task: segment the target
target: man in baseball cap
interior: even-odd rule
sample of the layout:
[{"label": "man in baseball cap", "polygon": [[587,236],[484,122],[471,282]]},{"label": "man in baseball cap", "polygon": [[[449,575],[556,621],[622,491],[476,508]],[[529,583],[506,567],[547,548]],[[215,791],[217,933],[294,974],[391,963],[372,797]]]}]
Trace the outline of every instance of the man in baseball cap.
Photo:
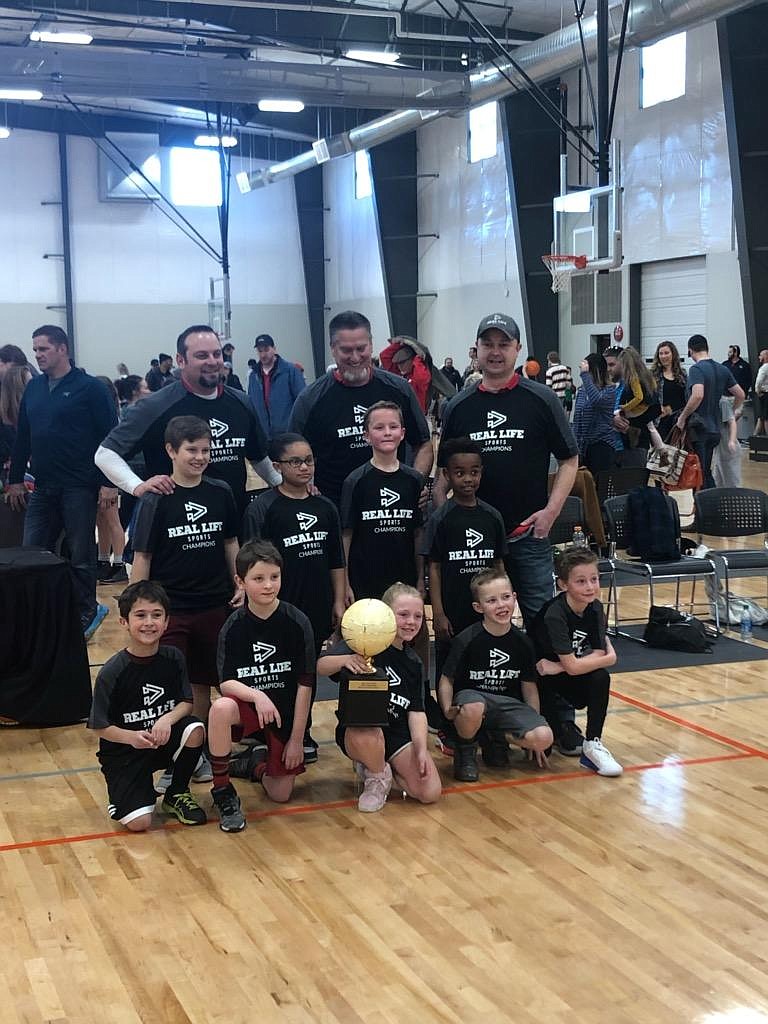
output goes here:
[{"label": "man in baseball cap", "polygon": [[292,407],[296,398],[305,389],[306,385],[302,372],[292,363],[281,357],[276,351],[275,341],[269,333],[261,333],[255,337],[254,345],[258,354],[258,365],[248,378],[248,394],[252,405],[266,434],[269,439],[287,431]]},{"label": "man in baseball cap", "polygon": [[477,330],[477,339],[481,338],[488,330],[495,329],[502,331],[510,340],[520,341],[520,333],[519,328],[516,322],[512,317],[502,313],[494,313],[486,316],[481,320]]}]

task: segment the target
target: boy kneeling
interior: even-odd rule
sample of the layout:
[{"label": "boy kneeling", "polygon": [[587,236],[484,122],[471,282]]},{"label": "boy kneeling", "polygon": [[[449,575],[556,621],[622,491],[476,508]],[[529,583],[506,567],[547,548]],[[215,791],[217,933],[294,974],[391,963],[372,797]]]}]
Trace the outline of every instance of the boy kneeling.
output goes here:
[{"label": "boy kneeling", "polygon": [[162,810],[186,825],[204,825],[207,816],[189,792],[190,779],[200,756],[205,731],[203,723],[192,716],[192,693],[183,656],[175,647],[159,645],[169,620],[169,600],[161,585],[147,580],[129,585],[118,598],[120,622],[128,631],[128,646],[107,661],[97,676],[88,726],[100,739],[98,758],[107,784],[110,816],[134,832],[149,829],[157,797],[152,774],[173,764],[170,783],[163,797]]},{"label": "boy kneeling", "polygon": [[540,767],[547,764],[546,753],[553,742],[552,732],[539,711],[539,699],[532,647],[526,637],[511,621],[515,606],[515,597],[510,581],[502,569],[490,568],[475,575],[471,582],[474,610],[482,616],[482,620],[464,630],[454,639],[439,682],[439,700],[444,716],[455,725],[459,739],[454,752],[454,777],[460,781],[473,782],[479,779],[476,759],[478,734],[483,727],[483,758],[490,767],[508,766],[508,741],[530,752]]},{"label": "boy kneeling", "polygon": [[580,764],[602,776],[613,777],[623,774],[622,767],[602,744],[601,739],[609,699],[610,677],[607,669],[616,663],[616,653],[606,633],[606,622],[603,607],[599,599],[600,587],[597,557],[589,550],[575,549],[563,552],[557,564],[558,583],[562,592],[543,606],[531,624],[531,632],[538,659],[536,668],[542,677],[541,692],[543,707],[548,709],[553,694],[558,694],[577,708],[587,708],[586,738],[583,743]]},{"label": "boy kneeling", "polygon": [[314,634],[308,619],[299,609],[278,599],[281,583],[282,557],[270,542],[250,541],[239,550],[236,560],[236,583],[246,594],[246,604],[229,617],[220,634],[218,658],[221,698],[212,704],[209,716],[209,745],[213,775],[212,797],[219,814],[221,831],[240,832],[247,825],[236,790],[229,780],[236,767],[230,764],[232,737],[255,737],[260,741],[248,755],[238,759],[237,777],[244,775],[261,782],[269,799],[285,803],[293,793],[295,777],[305,771],[303,740],[315,682]]}]

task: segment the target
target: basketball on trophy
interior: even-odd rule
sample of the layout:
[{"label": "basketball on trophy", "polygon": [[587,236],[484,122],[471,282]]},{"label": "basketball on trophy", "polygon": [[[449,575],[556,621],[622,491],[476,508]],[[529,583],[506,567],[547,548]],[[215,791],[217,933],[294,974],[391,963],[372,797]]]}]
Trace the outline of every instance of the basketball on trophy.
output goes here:
[{"label": "basketball on trophy", "polygon": [[353,651],[368,659],[386,649],[392,642],[396,635],[396,622],[394,614],[388,605],[378,599],[362,599],[349,606],[341,621],[341,635]]}]

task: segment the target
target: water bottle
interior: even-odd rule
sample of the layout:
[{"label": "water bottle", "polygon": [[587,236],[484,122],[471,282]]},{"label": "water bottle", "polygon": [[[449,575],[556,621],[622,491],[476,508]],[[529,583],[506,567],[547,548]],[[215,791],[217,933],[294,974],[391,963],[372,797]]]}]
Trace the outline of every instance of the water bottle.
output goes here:
[{"label": "water bottle", "polygon": [[740,635],[742,640],[747,641],[752,641],[752,621],[748,605],[744,603],[740,621]]},{"label": "water bottle", "polygon": [[579,548],[586,547],[587,543],[586,538],[583,532],[581,525],[576,525],[572,537],[572,546]]}]

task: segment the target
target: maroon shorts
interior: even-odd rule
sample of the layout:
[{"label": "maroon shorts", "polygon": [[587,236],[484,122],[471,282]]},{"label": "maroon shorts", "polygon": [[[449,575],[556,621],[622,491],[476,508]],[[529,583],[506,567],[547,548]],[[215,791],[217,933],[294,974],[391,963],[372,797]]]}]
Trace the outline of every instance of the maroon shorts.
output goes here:
[{"label": "maroon shorts", "polygon": [[184,657],[191,685],[216,686],[218,682],[217,657],[218,637],[220,631],[231,611],[227,606],[197,611],[171,612],[168,628],[160,643],[176,647]]},{"label": "maroon shorts", "polygon": [[282,758],[286,743],[272,726],[260,729],[257,713],[253,703],[232,697],[237,704],[240,718],[240,727],[233,728],[233,738],[236,742],[243,736],[254,736],[267,745],[267,756],[265,774],[271,777],[295,776],[305,772],[305,767],[303,762],[291,769],[286,768]]}]

